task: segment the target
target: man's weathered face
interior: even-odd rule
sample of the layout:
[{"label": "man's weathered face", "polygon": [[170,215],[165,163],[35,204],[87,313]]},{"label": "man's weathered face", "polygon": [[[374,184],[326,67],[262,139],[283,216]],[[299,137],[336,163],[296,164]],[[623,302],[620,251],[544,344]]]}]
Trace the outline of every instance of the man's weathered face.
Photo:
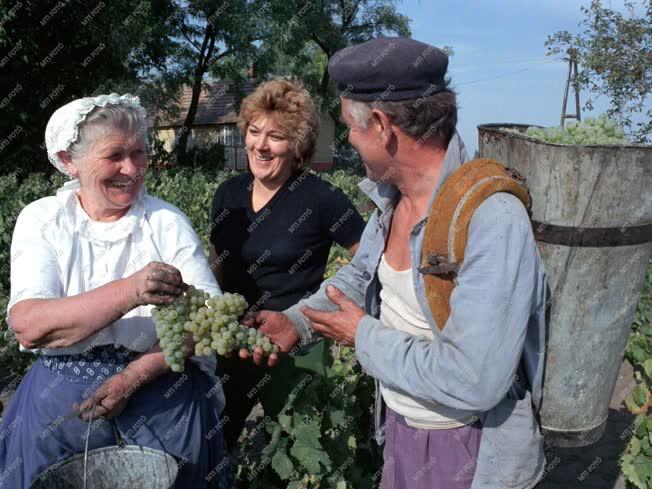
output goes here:
[{"label": "man's weathered face", "polygon": [[363,161],[368,178],[372,180],[377,181],[382,178],[386,174],[388,163],[388,155],[379,137],[379,133],[372,120],[364,127],[357,122],[351,113],[351,102],[345,98],[341,98],[341,120],[347,127],[349,131],[348,140],[351,145],[359,154]]}]

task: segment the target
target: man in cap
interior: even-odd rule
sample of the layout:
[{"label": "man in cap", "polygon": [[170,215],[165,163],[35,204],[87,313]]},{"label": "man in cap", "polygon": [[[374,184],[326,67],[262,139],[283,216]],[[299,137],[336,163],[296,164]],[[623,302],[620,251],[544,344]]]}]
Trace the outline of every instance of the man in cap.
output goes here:
[{"label": "man in cap", "polygon": [[[406,489],[436,488],[449,489],[529,488],[535,486],[545,469],[542,438],[535,415],[540,405],[544,350],[545,315],[548,287],[526,209],[517,197],[500,191],[479,204],[470,221],[464,258],[450,300],[450,314],[445,325],[438,325],[429,308],[420,267],[425,223],[436,193],[448,176],[469,159],[456,129],[457,111],[455,96],[445,77],[449,58],[441,50],[408,38],[381,38],[343,49],[331,58],[328,70],[340,93],[342,121],[349,127],[349,142],[359,152],[369,178],[360,185],[377,207],[367,224],[356,256],[312,296],[282,313],[261,311],[254,321],[285,352],[311,344],[324,336],[355,347],[356,355],[364,370],[376,379],[376,439],[385,442],[381,488]],[[262,352],[256,351],[254,361],[263,362]]]}]

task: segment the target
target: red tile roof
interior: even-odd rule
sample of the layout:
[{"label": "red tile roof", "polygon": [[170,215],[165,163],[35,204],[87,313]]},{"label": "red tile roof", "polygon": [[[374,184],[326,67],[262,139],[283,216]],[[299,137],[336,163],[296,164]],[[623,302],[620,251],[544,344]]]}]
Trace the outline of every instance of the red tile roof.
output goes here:
[{"label": "red tile roof", "polygon": [[[222,82],[210,82],[202,87],[200,94],[196,115],[193,125],[236,123],[238,116],[236,111],[235,86]],[[188,86],[184,86],[179,102],[180,111],[178,120],[170,120],[162,119],[160,122],[160,128],[179,126],[183,124],[190,105],[192,94],[192,87]],[[243,96],[248,95],[254,91],[258,83],[252,80],[245,82],[241,89]]]}]

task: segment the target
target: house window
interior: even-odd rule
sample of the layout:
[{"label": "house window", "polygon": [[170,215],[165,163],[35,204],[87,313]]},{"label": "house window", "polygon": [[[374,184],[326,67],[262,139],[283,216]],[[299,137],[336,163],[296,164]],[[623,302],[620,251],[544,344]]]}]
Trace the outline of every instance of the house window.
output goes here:
[{"label": "house window", "polygon": [[224,147],[225,165],[226,169],[244,170],[247,169],[247,157],[243,138],[236,124],[224,124],[219,126],[218,137],[218,142]]}]

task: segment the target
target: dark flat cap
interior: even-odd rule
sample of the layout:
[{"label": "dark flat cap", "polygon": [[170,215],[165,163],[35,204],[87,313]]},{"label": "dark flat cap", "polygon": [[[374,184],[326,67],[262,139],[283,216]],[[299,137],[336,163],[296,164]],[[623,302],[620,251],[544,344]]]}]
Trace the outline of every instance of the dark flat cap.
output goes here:
[{"label": "dark flat cap", "polygon": [[410,38],[398,37],[376,39],[342,49],[334,54],[329,61],[328,69],[330,77],[336,82],[338,94],[350,99],[364,101],[382,100],[391,101],[413,99],[434,94],[446,88],[445,77],[448,64],[448,55],[440,49]]}]

